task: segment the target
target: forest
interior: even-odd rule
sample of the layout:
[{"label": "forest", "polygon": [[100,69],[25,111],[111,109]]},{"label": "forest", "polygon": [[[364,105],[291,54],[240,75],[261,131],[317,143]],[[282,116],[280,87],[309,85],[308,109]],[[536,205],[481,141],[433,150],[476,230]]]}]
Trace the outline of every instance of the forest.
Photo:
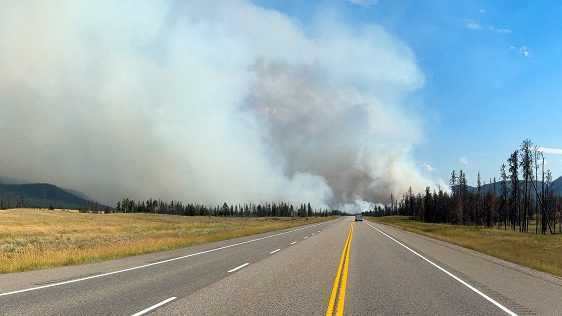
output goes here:
[{"label": "forest", "polygon": [[414,193],[411,187],[398,201],[391,195],[390,204],[375,206],[364,215],[380,216],[388,216],[393,215],[408,216],[420,221],[434,223],[445,223],[463,225],[496,226],[500,228],[523,232],[533,231],[537,234],[556,233],[562,233],[562,215],[561,211],[562,199],[552,188],[552,174],[550,170],[545,170],[545,159],[540,147],[533,144],[531,140],[527,139],[522,142],[519,148],[513,151],[499,169],[499,179],[494,178],[484,185],[478,172],[475,187],[468,186],[466,173],[461,170],[451,172],[449,191],[441,188],[432,191],[430,187],[426,187],[425,191],[420,193]]},{"label": "forest", "polygon": [[167,202],[155,199],[149,199],[145,201],[135,201],[128,198],[125,198],[117,203],[115,211],[127,213],[144,213],[167,214],[189,216],[212,216],[235,217],[302,217],[325,216],[335,216],[342,215],[341,211],[324,209],[313,209],[310,203],[303,203],[296,207],[292,204],[284,202],[264,203],[227,204],[226,202],[221,205],[211,206],[195,203],[185,203],[178,201],[173,201]]},{"label": "forest", "polygon": [[0,210],[14,208],[21,209],[26,208],[51,209],[71,209],[83,212],[98,213],[141,213],[168,214],[190,216],[259,217],[304,217],[341,215],[342,213],[336,210],[321,209],[313,208],[310,203],[295,204],[286,202],[272,202],[233,204],[224,203],[213,206],[197,203],[187,203],[175,200],[167,201],[160,199],[135,200],[128,198],[124,198],[117,202],[116,206],[112,207],[88,200],[49,184],[27,184],[23,185],[3,185],[10,189],[1,191],[2,187],[0,184]]}]

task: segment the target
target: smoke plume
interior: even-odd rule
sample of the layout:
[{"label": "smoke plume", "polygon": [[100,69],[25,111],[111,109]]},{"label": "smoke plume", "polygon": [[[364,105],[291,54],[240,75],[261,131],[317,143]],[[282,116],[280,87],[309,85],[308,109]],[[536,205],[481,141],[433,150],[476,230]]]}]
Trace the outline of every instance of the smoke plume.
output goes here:
[{"label": "smoke plume", "polygon": [[286,200],[297,202],[309,201],[317,206],[341,207],[361,201],[380,202],[412,185],[418,189],[430,182],[417,171],[410,149],[421,141],[423,134],[420,119],[406,104],[407,96],[423,85],[424,78],[410,49],[378,25],[351,26],[333,14],[322,12],[306,26],[277,11],[263,8],[249,1],[234,0],[222,1],[15,1],[7,0],[0,13],[0,175],[54,183],[82,191],[103,202],[112,203],[121,197],[179,199],[205,203]]}]

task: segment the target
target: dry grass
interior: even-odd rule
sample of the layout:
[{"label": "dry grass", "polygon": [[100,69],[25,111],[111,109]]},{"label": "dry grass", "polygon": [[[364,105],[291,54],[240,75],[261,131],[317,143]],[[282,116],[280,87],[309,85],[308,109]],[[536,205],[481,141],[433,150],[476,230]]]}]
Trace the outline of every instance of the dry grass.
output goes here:
[{"label": "dry grass", "polygon": [[0,273],[12,272],[92,262],[206,243],[282,229],[318,222],[327,218],[234,218],[188,217],[165,215],[141,214],[82,214],[57,210],[53,211],[41,210],[20,209],[0,211]]},{"label": "dry grass", "polygon": [[408,219],[407,217],[382,217],[378,218],[369,218],[369,220],[397,227],[402,229],[448,242],[522,265],[562,277],[562,235],[536,235],[532,233],[522,233],[497,229],[493,228],[424,223]]}]

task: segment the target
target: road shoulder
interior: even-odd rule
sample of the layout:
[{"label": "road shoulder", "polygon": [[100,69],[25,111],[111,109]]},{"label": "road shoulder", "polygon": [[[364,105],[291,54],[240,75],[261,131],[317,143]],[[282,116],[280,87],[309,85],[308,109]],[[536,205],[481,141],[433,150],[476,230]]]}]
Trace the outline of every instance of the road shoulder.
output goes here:
[{"label": "road shoulder", "polygon": [[[554,276],[515,264],[462,247],[379,223],[370,223],[378,228],[417,251],[430,258],[467,282],[481,290],[494,299],[512,308],[517,314],[562,314],[562,280]],[[379,234],[374,229],[373,233]]]}]

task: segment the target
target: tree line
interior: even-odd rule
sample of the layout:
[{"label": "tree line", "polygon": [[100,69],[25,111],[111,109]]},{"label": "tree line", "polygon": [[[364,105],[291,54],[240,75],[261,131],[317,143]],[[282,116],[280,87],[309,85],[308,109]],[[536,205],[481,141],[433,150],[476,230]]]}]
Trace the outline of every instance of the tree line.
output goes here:
[{"label": "tree line", "polygon": [[26,206],[25,201],[23,197],[20,197],[14,201],[7,199],[0,198],[0,210],[3,210],[13,208],[22,208]]},{"label": "tree line", "polygon": [[[242,217],[303,217],[326,216],[339,216],[344,214],[338,210],[318,209],[314,209],[310,203],[302,203],[298,205],[294,205],[286,202],[233,204],[224,203],[220,205],[213,206],[197,203],[186,203],[179,201],[165,201],[157,199],[139,200],[138,201],[128,198],[124,198],[117,202],[115,208],[107,207],[95,202],[88,202],[86,206],[77,209],[82,212],[94,212],[112,213],[116,212],[129,213],[147,213],[192,216],[219,216]],[[9,200],[0,199],[0,210],[15,208],[35,208],[39,206],[25,200],[21,197],[13,201]],[[50,204],[48,208],[52,210],[56,208],[55,204]]]},{"label": "tree line", "polygon": [[517,230],[521,232],[528,232],[531,223],[535,224],[535,233],[562,233],[562,197],[558,196],[552,189],[552,174],[550,170],[545,170],[545,162],[543,152],[528,139],[522,142],[520,148],[511,153],[506,162],[502,164],[499,170],[499,179],[490,180],[484,191],[480,173],[477,174],[476,188],[468,187],[466,172],[452,170],[450,180],[450,191],[446,192],[441,188],[436,191],[427,186],[424,193],[414,193],[411,188],[402,197],[401,201],[395,201],[392,195],[390,204],[373,208],[365,214],[376,216],[396,215],[409,216],[421,221],[435,223],[446,223],[464,225],[479,225],[491,227],[496,225],[505,229]]},{"label": "tree line", "polygon": [[87,201],[84,205],[80,207],[76,206],[68,205],[68,203],[55,201],[51,202],[46,201],[44,202],[38,202],[35,200],[27,200],[23,197],[18,197],[15,199],[5,199],[0,196],[0,210],[12,209],[27,208],[32,208],[39,209],[48,208],[49,210],[60,209],[75,209],[84,212],[92,211],[95,212],[110,212],[113,210],[109,207],[93,201]]},{"label": "tree line", "polygon": [[229,204],[225,202],[221,205],[212,206],[196,203],[186,203],[179,201],[167,201],[152,199],[136,201],[128,198],[125,198],[117,203],[115,211],[126,213],[144,213],[165,214],[189,216],[208,216],[241,217],[304,217],[341,215],[341,211],[324,209],[313,209],[310,203],[303,203],[297,206],[286,202],[260,203]]}]

